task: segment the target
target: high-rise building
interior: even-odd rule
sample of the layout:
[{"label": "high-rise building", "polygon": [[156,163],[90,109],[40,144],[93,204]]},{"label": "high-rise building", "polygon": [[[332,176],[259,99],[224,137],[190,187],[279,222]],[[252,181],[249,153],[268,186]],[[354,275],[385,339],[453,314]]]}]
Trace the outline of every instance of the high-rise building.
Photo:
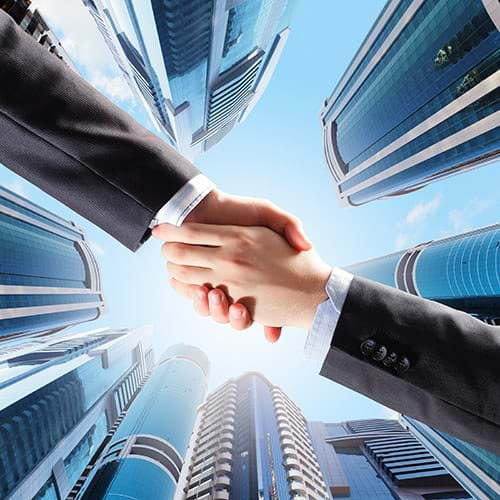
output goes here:
[{"label": "high-rise building", "polygon": [[500,321],[500,223],[444,239],[428,242],[409,249],[346,267],[349,272],[399,289],[462,310],[483,320],[494,324]]},{"label": "high-rise building", "polygon": [[238,123],[243,121],[262,95],[271,78],[288,37],[290,18],[295,0],[241,0],[236,2],[227,0],[153,0],[146,2],[139,0],[83,0],[128,83],[147,108],[154,122],[176,148],[186,156],[192,158],[216,144]]},{"label": "high-rise building", "polygon": [[402,425],[410,431],[440,462],[457,481],[471,494],[474,499],[487,500],[500,498],[500,456],[471,444],[467,443],[445,433],[430,427],[406,416],[401,416]]},{"label": "high-rise building", "polygon": [[95,451],[115,422],[118,416],[136,395],[154,363],[154,355],[151,346],[151,332],[148,327],[134,330],[117,330],[103,329],[90,332],[46,337],[11,349],[0,363],[0,499],[60,500],[65,498],[84,470]]},{"label": "high-rise building", "polygon": [[416,439],[395,420],[372,419],[337,423],[309,422],[309,430],[321,469],[332,498],[348,498],[352,500],[392,500],[396,498],[402,500],[457,499],[472,498],[455,480],[433,455]]},{"label": "high-rise building", "polygon": [[189,465],[185,470],[177,498],[187,500],[203,499],[210,500],[236,499],[240,500],[317,499],[329,498],[309,436],[306,422],[299,408],[288,398],[284,392],[258,373],[248,373],[236,379],[231,379],[210,395],[198,411],[198,417],[186,460]]},{"label": "high-rise building", "polygon": [[324,149],[327,162],[335,181],[338,198],[343,205],[360,205],[379,198],[407,193],[439,179],[466,171],[496,159],[500,150],[500,7],[495,0],[389,0],[332,94],[325,102],[320,116],[324,130]]},{"label": "high-rise building", "polygon": [[83,231],[73,223],[56,216],[14,193],[0,187],[0,344],[17,342],[21,339],[55,332],[69,326],[98,318],[105,309],[98,266]]},{"label": "high-rise building", "polygon": [[171,500],[175,494],[196,418],[196,409],[204,400],[210,366],[208,360],[202,351],[194,347],[185,345],[175,345],[167,350],[134,401],[119,417],[112,432],[102,448],[93,470],[87,473],[87,482],[80,488],[80,492],[74,491],[68,498],[81,498],[91,500],[103,498],[133,498],[139,500]]},{"label": "high-rise building", "polygon": [[31,4],[31,0],[0,0],[0,9],[6,11],[22,29],[36,40],[36,41],[50,52],[74,69],[72,62],[66,51],[50,28],[46,21],[37,9],[33,8]]}]

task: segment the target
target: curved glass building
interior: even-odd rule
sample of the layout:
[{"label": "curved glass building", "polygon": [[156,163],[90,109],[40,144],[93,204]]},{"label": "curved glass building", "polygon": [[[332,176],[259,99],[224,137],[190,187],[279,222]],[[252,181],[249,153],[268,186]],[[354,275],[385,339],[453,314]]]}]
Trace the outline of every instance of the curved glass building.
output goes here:
[{"label": "curved glass building", "polygon": [[268,85],[288,37],[290,19],[295,0],[158,0],[83,0],[130,87],[142,101],[158,128],[181,153],[191,159],[218,143],[237,124],[243,121],[258,101]]},{"label": "curved glass building", "polygon": [[209,363],[204,353],[195,347],[184,345],[176,345],[168,349],[132,404],[123,413],[118,420],[116,429],[101,455],[92,477],[81,498],[92,500],[103,498],[133,498],[137,500],[169,500],[173,498],[181,472],[195,422],[197,408],[204,400],[209,372]]},{"label": "curved glass building", "polygon": [[410,249],[346,267],[349,272],[399,289],[464,311],[486,321],[493,322],[500,320],[500,223],[451,237],[422,244]]},{"label": "curved glass building", "polygon": [[143,328],[132,330],[119,330],[101,329],[86,333],[52,336],[4,349],[0,367],[0,499],[13,499],[57,500],[66,497],[109,432],[118,416],[134,397],[152,368],[154,356],[151,346],[151,329]]},{"label": "curved glass building", "polygon": [[360,205],[382,197],[407,193],[439,179],[465,171],[496,159],[500,148],[500,12],[498,2],[489,0],[389,0],[334,91],[326,101],[321,113],[324,136],[325,157],[335,180],[339,201],[345,205]]},{"label": "curved glass building", "polygon": [[0,187],[0,342],[15,341],[23,337],[53,333],[69,326],[98,318],[104,310],[104,301],[101,289],[100,275],[96,260],[81,229],[71,222],[62,219],[17,195]]}]

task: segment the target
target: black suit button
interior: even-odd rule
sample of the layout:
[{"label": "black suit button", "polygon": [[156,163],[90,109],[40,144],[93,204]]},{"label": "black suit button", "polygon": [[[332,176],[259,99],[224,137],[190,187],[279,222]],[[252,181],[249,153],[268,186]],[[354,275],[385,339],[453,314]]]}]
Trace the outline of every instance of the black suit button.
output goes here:
[{"label": "black suit button", "polygon": [[372,353],[372,359],[376,361],[382,361],[386,357],[388,352],[387,348],[383,345],[379,345]]},{"label": "black suit button", "polygon": [[402,357],[395,363],[394,367],[395,371],[400,374],[407,372],[410,367],[410,362],[407,357]]},{"label": "black suit button", "polygon": [[392,352],[388,354],[382,362],[384,366],[389,367],[393,366],[396,362],[398,358],[397,357],[396,353]]},{"label": "black suit button", "polygon": [[364,356],[369,356],[374,350],[377,346],[376,342],[372,339],[368,339],[361,343],[361,351]]}]

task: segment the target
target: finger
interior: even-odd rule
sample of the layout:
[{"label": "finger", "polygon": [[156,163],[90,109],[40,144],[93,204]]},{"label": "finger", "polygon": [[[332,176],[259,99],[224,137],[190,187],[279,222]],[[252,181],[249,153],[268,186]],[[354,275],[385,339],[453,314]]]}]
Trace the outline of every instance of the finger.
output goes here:
[{"label": "finger", "polygon": [[186,223],[179,227],[169,224],[161,224],[153,228],[152,232],[153,236],[164,241],[177,242],[181,242],[196,245],[201,245],[220,246],[222,243],[222,238],[225,233],[225,226],[218,226],[210,224],[194,223]]},{"label": "finger", "polygon": [[299,219],[288,213],[271,203],[266,201],[262,201],[257,206],[261,220],[261,224],[266,226],[285,237],[291,246],[300,251],[306,251],[312,249],[312,244],[307,238],[303,230],[302,225]]},{"label": "finger", "polygon": [[193,300],[193,304],[195,311],[199,314],[203,316],[209,316],[210,314],[208,298],[209,289],[205,286],[201,286],[196,288]]},{"label": "finger", "polygon": [[178,281],[182,283],[187,284],[201,285],[205,283],[211,282],[212,270],[200,267],[188,266],[179,265],[168,261],[167,265],[167,269],[170,275]]},{"label": "finger", "polygon": [[249,328],[253,323],[249,313],[247,309],[242,303],[237,303],[233,304],[229,307],[229,316],[231,327],[236,330],[243,330]]},{"label": "finger", "polygon": [[279,339],[281,335],[282,331],[282,327],[274,327],[264,326],[264,331],[266,340],[271,343],[276,343]]},{"label": "finger", "polygon": [[229,323],[229,307],[228,300],[226,296],[222,290],[216,288],[209,291],[208,295],[210,316],[218,323]]},{"label": "finger", "polygon": [[186,284],[176,280],[175,278],[171,277],[169,281],[172,287],[179,294],[184,296],[189,299],[193,299],[194,298],[197,287],[198,286],[190,284]]},{"label": "finger", "polygon": [[218,247],[208,247],[175,242],[167,242],[162,245],[162,256],[171,262],[182,265],[186,265],[199,267],[212,268],[215,257],[217,253]]}]

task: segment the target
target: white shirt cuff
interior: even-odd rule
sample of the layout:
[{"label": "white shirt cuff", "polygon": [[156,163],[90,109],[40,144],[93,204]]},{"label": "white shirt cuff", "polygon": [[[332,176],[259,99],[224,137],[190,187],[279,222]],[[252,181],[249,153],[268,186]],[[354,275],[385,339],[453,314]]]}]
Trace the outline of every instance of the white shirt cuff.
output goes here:
[{"label": "white shirt cuff", "polygon": [[327,354],[330,348],[334,333],[353,278],[353,275],[341,269],[334,267],[325,288],[329,298],[318,306],[311,330],[310,330],[306,341],[304,353],[307,358],[322,365]]},{"label": "white shirt cuff", "polygon": [[180,226],[193,209],[215,188],[215,184],[202,174],[198,174],[177,191],[173,197],[161,208],[155,216],[150,225],[152,227],[164,223],[168,223],[173,225]]}]

